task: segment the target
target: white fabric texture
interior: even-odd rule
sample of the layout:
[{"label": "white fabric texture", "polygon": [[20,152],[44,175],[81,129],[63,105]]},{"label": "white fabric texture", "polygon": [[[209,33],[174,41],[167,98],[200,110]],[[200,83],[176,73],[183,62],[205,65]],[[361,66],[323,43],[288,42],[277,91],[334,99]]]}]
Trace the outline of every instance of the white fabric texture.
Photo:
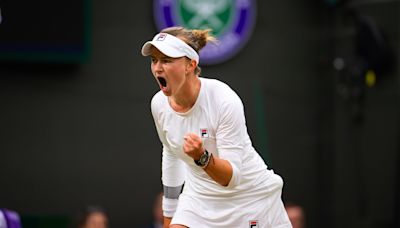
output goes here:
[{"label": "white fabric texture", "polygon": [[170,199],[163,196],[162,204],[163,214],[166,217],[173,217],[174,214],[176,210],[178,203],[178,199]]},{"label": "white fabric texture", "polygon": [[[199,95],[193,107],[187,113],[177,113],[170,107],[167,97],[160,91],[152,99],[151,108],[158,134],[163,145],[162,168],[162,179],[163,185],[174,187],[185,183],[183,191],[179,198],[178,208],[173,217],[172,224],[181,224],[191,227],[237,227],[237,224],[249,224],[249,220],[258,220],[264,224],[270,224],[270,215],[276,213],[278,223],[286,225],[290,223],[288,219],[281,200],[282,179],[271,170],[267,170],[267,166],[253,147],[247,131],[243,105],[238,95],[228,86],[224,83],[214,79],[201,78],[201,87]],[[215,156],[229,161],[233,168],[233,175],[227,187],[222,186],[212,180],[204,170],[196,165],[191,157],[183,153],[183,136],[190,131],[202,137],[204,148]],[[270,227],[261,225],[258,227]]]}]

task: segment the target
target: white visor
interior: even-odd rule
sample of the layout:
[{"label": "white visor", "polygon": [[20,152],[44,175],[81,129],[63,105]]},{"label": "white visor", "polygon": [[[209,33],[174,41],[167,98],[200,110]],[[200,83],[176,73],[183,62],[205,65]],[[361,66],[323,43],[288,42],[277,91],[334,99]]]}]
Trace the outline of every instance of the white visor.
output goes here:
[{"label": "white visor", "polygon": [[151,53],[151,46],[155,47],[161,52],[167,56],[174,58],[177,58],[185,56],[192,60],[195,60],[198,65],[199,61],[199,56],[195,50],[182,40],[172,35],[165,33],[159,33],[154,37],[152,41],[146,42],[143,46],[141,52],[143,56],[149,56]]}]

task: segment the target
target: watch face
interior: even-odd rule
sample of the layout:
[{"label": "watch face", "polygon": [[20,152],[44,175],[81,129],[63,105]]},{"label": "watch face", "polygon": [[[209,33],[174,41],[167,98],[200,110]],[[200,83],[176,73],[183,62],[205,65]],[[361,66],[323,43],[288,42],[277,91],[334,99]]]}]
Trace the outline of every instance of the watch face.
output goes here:
[{"label": "watch face", "polygon": [[210,155],[206,150],[201,156],[199,160],[197,162],[196,160],[194,161],[196,165],[203,167],[208,164],[208,162],[210,158]]},{"label": "watch face", "polygon": [[201,156],[200,161],[201,162],[199,163],[204,164],[207,162],[208,158],[208,154],[206,153],[205,153]]}]

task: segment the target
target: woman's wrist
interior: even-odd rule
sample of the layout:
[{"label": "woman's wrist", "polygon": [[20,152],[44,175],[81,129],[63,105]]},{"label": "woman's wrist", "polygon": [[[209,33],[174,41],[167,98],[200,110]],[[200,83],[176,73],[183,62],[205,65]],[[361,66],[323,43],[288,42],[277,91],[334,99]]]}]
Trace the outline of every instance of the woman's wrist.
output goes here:
[{"label": "woman's wrist", "polygon": [[212,156],[212,153],[210,153],[206,150],[205,149],[203,153],[200,157],[199,160],[194,160],[195,164],[200,167],[202,168],[206,168],[208,165]]}]

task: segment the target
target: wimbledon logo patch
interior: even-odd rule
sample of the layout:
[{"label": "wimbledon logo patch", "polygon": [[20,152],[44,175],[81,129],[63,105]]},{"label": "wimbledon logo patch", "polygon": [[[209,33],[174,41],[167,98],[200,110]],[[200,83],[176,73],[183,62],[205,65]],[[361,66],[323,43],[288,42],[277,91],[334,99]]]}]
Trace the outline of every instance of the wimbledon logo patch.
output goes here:
[{"label": "wimbledon logo patch", "polygon": [[239,52],[246,43],[250,36],[255,23],[255,0],[154,0],[154,13],[156,25],[158,30],[168,27],[175,26],[181,26],[192,29],[212,29],[212,33],[216,36],[219,42],[215,44],[209,44],[200,51],[200,63],[203,65],[220,63],[231,58]]}]

